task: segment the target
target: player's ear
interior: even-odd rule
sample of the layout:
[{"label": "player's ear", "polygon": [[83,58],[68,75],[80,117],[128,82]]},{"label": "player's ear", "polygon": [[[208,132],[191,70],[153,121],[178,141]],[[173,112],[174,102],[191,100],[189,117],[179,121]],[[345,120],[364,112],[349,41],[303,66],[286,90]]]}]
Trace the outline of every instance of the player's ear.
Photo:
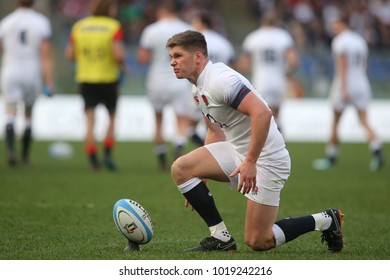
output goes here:
[{"label": "player's ear", "polygon": [[201,60],[204,56],[201,51],[197,50],[194,54],[194,57],[197,62],[201,61]]}]

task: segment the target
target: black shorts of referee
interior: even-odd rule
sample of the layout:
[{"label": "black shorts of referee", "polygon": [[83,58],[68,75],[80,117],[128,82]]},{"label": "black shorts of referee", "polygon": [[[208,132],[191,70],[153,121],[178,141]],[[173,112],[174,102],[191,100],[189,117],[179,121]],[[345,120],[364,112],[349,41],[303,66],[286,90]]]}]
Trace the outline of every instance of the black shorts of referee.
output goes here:
[{"label": "black shorts of referee", "polygon": [[111,83],[79,83],[79,91],[82,96],[84,100],[85,106],[85,110],[89,109],[94,108],[99,104],[103,104],[107,108],[110,113],[116,111],[116,107],[118,98],[118,82]]}]

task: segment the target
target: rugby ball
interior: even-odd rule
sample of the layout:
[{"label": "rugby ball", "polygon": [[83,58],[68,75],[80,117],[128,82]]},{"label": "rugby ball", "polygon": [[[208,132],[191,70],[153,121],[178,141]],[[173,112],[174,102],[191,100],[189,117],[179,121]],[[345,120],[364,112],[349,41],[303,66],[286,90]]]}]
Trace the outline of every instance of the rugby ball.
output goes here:
[{"label": "rugby ball", "polygon": [[130,199],[119,199],[115,204],[113,210],[113,216],[115,224],[117,228],[127,239],[139,244],[146,244],[152,239],[153,235],[153,225],[149,215],[145,209],[141,205],[135,201]]},{"label": "rugby ball", "polygon": [[73,147],[72,145],[66,142],[55,142],[50,145],[48,150],[50,157],[52,157],[54,159],[68,159],[72,158],[74,152]]}]

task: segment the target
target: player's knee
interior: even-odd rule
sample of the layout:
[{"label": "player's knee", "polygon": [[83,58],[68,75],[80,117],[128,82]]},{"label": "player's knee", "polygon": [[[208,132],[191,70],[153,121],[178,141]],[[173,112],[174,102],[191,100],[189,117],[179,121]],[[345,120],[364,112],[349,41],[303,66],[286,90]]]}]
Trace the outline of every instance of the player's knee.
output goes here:
[{"label": "player's knee", "polygon": [[177,185],[184,183],[186,181],[185,170],[185,162],[183,159],[183,157],[179,157],[179,158],[175,160],[171,166],[171,174],[174,180]]},{"label": "player's knee", "polygon": [[255,251],[265,251],[274,248],[274,240],[271,238],[267,238],[261,237],[254,235],[250,236],[246,236],[246,237],[245,241],[248,246]]}]

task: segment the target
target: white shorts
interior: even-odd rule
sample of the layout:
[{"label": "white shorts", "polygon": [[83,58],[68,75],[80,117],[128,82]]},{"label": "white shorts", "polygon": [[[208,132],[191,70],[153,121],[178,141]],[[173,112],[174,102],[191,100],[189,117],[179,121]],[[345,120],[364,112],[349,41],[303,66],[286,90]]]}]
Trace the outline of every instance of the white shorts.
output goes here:
[{"label": "white shorts", "polygon": [[20,102],[24,102],[26,106],[32,106],[37,98],[39,94],[41,87],[41,77],[39,72],[35,73],[28,73],[28,72],[21,74],[14,71],[8,71],[3,68],[3,72],[1,78],[1,87],[4,94],[6,105],[13,105]]},{"label": "white shorts", "polygon": [[357,110],[363,111],[367,109],[371,98],[371,91],[367,84],[363,84],[359,87],[355,87],[354,89],[349,89],[349,101],[343,101],[341,97],[340,82],[337,80],[332,83],[330,94],[330,98],[333,106],[336,111],[340,112],[344,110],[348,104],[353,105]]},{"label": "white shorts", "polygon": [[[256,203],[273,206],[279,206],[280,196],[281,191],[290,174],[291,164],[290,158],[288,155],[281,158],[272,158],[272,156],[266,159],[260,158],[257,162],[257,167],[256,188],[254,188],[247,194],[245,196]],[[235,189],[238,185],[239,179],[239,175],[232,177],[228,176],[244,161],[244,156],[235,151],[231,144],[228,142],[217,142],[205,146],[216,160],[225,174],[230,180],[230,186]]]},{"label": "white shorts", "polygon": [[279,108],[281,105],[283,101],[285,96],[285,92],[283,91],[273,91],[267,90],[269,91],[262,91],[261,94],[262,96],[269,106]]},{"label": "white shorts", "polygon": [[156,84],[154,84],[151,86],[148,85],[148,98],[152,105],[155,111],[162,112],[164,107],[168,105],[172,106],[175,113],[180,116],[187,116],[190,109],[188,100],[193,98],[191,92],[191,88],[189,84],[184,83],[174,84],[169,84],[164,86],[160,86]]}]

